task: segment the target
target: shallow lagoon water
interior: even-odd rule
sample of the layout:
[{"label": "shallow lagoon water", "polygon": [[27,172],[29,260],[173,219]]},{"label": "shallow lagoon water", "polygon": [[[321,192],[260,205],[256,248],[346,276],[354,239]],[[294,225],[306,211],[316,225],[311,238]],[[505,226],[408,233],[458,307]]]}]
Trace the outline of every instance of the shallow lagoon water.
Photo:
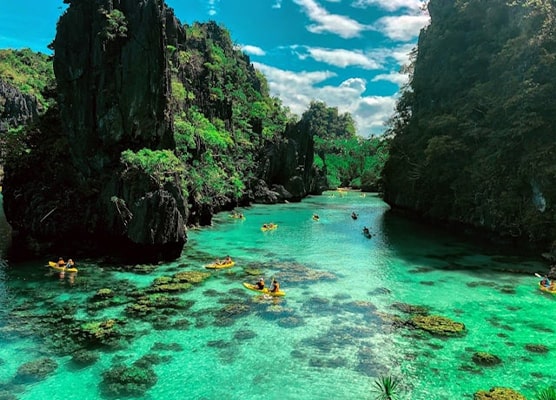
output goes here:
[{"label": "shallow lagoon water", "polygon": [[[158,382],[137,399],[258,399],[261,395],[270,399],[373,399],[374,379],[384,374],[402,378],[402,398],[417,400],[472,399],[475,391],[496,386],[512,387],[531,399],[536,389],[556,383],[552,359],[555,349],[553,317],[556,297],[539,292],[533,272],[547,269],[536,257],[509,253],[510,249],[495,248],[412,223],[387,213],[387,207],[377,196],[329,192],[297,203],[278,205],[258,205],[241,210],[247,219],[238,221],[223,213],[216,216],[212,227],[189,231],[189,244],[179,261],[159,265],[149,274],[126,272],[120,267],[82,259],[73,283],[44,267],[46,260],[0,267],[0,395],[21,399],[102,399],[101,383],[103,374],[116,363],[130,364],[148,355],[166,356],[152,365]],[[190,309],[176,311],[159,325],[126,316],[123,304],[92,311],[86,307],[99,288],[147,288],[155,278],[183,271],[207,271],[203,265],[229,254],[237,261],[232,269],[211,271],[211,277],[178,296],[193,303]],[[78,369],[64,350],[47,344],[33,321],[39,316],[65,306],[74,308],[77,319],[121,318],[135,334],[120,348],[99,350],[100,359],[92,365]],[[431,312],[466,324],[466,334],[461,337],[438,337],[391,323],[392,314],[407,319],[403,304],[427,307]],[[55,360],[58,367],[43,380],[14,384],[14,377],[22,364],[45,356]],[[269,300],[241,287],[244,280],[255,281],[259,276],[279,278],[286,297]],[[481,367],[474,364],[471,357],[479,350],[495,354],[503,361],[499,366]],[[536,353],[526,350],[527,344],[544,344],[549,353]],[[280,226],[274,231],[262,232],[259,226],[272,221]],[[374,234],[370,240],[361,235],[362,226],[368,226]],[[320,221],[311,220],[312,213],[319,213]],[[357,221],[350,218],[352,210],[359,214]]]}]

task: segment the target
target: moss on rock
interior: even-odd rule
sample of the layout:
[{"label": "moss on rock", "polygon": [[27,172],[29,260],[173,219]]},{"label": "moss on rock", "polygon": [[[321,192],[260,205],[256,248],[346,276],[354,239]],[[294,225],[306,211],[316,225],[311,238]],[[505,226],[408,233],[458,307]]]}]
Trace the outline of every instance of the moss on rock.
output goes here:
[{"label": "moss on rock", "polygon": [[114,398],[125,397],[140,397],[144,395],[147,390],[155,385],[157,381],[157,377],[153,369],[142,363],[140,366],[135,364],[130,366],[118,365],[106,371],[102,374],[103,378],[101,385],[101,391],[105,396]]},{"label": "moss on rock", "polygon": [[479,391],[474,394],[474,400],[526,400],[526,398],[518,392],[513,390],[514,389],[499,387],[495,387],[487,391]]},{"label": "moss on rock", "polygon": [[477,352],[473,354],[472,359],[475,364],[482,366],[494,366],[499,364],[503,361],[497,356],[486,352]]},{"label": "moss on rock", "polygon": [[463,323],[457,322],[445,317],[434,315],[416,315],[411,318],[411,323],[416,327],[436,335],[445,336],[458,336],[465,333],[465,326]]}]

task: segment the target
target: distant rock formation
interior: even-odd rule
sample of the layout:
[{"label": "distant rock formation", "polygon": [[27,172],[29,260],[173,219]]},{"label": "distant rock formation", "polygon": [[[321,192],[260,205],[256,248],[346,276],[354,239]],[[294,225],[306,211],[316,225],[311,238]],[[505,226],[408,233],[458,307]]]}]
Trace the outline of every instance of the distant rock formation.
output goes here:
[{"label": "distant rock formation", "polygon": [[[271,144],[266,148],[261,156],[259,175],[262,179],[254,193],[254,200],[263,203],[274,203],[286,201],[298,201],[310,194],[321,194],[326,188],[326,180],[324,174],[313,166],[314,154],[314,146],[313,133],[301,123],[288,125],[286,131],[281,139]],[[263,183],[268,184],[266,189]]]},{"label": "distant rock formation", "polygon": [[19,90],[8,83],[0,79],[0,134],[8,131],[8,129],[29,123],[36,119],[40,112],[41,108],[37,100],[34,96],[28,95],[23,93]]}]

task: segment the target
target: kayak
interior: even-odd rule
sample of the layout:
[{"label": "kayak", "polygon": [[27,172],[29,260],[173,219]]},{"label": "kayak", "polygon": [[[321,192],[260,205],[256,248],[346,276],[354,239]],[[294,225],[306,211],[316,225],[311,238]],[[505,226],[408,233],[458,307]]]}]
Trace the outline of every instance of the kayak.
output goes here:
[{"label": "kayak", "polygon": [[229,217],[235,219],[245,219],[245,216],[242,214],[229,214]]},{"label": "kayak", "polygon": [[272,292],[267,288],[261,289],[263,290],[258,289],[257,285],[246,282],[242,283],[247,289],[255,291],[264,294],[272,296],[285,296],[286,293],[284,291],[280,290],[276,292]]},{"label": "kayak", "polygon": [[314,216],[311,218],[315,221],[319,221],[319,217],[318,216]]},{"label": "kayak", "polygon": [[231,262],[217,263],[212,263],[205,266],[205,268],[210,269],[220,269],[229,268],[235,265],[235,262],[233,261],[229,261]]},{"label": "kayak", "polygon": [[56,262],[49,261],[48,264],[48,266],[59,271],[70,272],[77,272],[78,270],[78,269],[74,267],[68,268],[64,266],[63,267],[58,265]]},{"label": "kayak", "polygon": [[545,287],[547,286],[541,285],[539,282],[539,288],[541,291],[555,295],[556,295],[556,289],[550,289],[550,287]]},{"label": "kayak", "polygon": [[274,230],[278,228],[278,224],[276,224],[270,223],[272,224],[266,224],[266,226],[262,226],[261,229],[263,231],[265,231]]}]

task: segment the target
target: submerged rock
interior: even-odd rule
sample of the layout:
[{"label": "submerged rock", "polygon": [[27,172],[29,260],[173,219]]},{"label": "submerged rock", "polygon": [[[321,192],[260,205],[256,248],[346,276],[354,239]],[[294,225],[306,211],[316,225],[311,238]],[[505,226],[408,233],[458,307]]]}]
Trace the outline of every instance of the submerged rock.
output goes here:
[{"label": "submerged rock", "polygon": [[72,358],[72,362],[79,367],[83,367],[91,365],[98,361],[99,357],[99,353],[83,349],[73,352]]},{"label": "submerged rock", "polygon": [[436,335],[449,336],[462,335],[465,331],[465,324],[453,321],[449,318],[435,315],[416,315],[410,320],[413,325],[418,328],[429,332]]},{"label": "submerged rock", "polygon": [[479,391],[474,394],[474,400],[526,400],[526,398],[518,392],[513,390],[514,389],[499,387],[495,387],[487,391]]},{"label": "submerged rock", "polygon": [[15,377],[15,382],[26,382],[39,381],[44,379],[53,372],[57,369],[58,365],[55,361],[49,358],[42,358],[37,360],[25,363],[18,368],[17,373]]},{"label": "submerged rock", "polygon": [[540,353],[542,354],[547,353],[549,352],[549,348],[546,346],[542,344],[526,344],[525,347],[526,350],[533,353]]},{"label": "submerged rock", "polygon": [[146,365],[142,362],[140,366],[135,364],[130,366],[118,365],[102,373],[103,379],[100,385],[101,391],[104,395],[112,398],[129,397],[140,397],[144,395],[147,390],[155,385],[158,379],[152,367]]},{"label": "submerged rock", "polygon": [[472,359],[475,364],[482,366],[492,366],[500,364],[502,361],[498,356],[485,352],[477,352],[473,354]]}]

